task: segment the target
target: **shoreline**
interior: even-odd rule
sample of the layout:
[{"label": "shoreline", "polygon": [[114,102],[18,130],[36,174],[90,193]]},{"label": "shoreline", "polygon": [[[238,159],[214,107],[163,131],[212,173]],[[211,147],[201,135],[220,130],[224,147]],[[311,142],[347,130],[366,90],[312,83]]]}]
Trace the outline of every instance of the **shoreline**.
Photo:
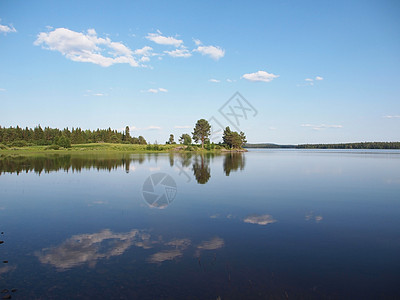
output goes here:
[{"label": "shoreline", "polygon": [[191,150],[186,150],[187,146],[179,145],[149,145],[127,144],[116,144],[102,143],[100,144],[75,144],[70,148],[52,149],[47,146],[12,147],[4,149],[0,149],[0,155],[7,154],[5,155],[40,154],[90,154],[125,153],[197,153],[237,153],[248,152],[248,149],[227,149],[223,148],[213,149],[203,149],[197,146],[191,146]]}]

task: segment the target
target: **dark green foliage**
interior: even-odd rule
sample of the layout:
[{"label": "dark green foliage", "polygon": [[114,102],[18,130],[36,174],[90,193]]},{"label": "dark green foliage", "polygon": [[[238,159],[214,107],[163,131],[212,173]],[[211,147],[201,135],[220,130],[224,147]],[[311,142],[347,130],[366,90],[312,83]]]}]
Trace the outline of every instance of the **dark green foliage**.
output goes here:
[{"label": "dark green foliage", "polygon": [[226,176],[229,176],[231,171],[243,170],[245,165],[245,156],[241,153],[227,153],[224,159],[223,165],[224,171]]},{"label": "dark green foliage", "polygon": [[[146,145],[147,143],[143,136],[139,136],[137,140],[139,141],[137,143],[139,144]],[[135,142],[134,144],[136,144]]]},{"label": "dark green foliage", "polygon": [[165,143],[168,144],[176,144],[176,142],[174,140],[174,135],[172,134],[170,134],[169,140]]},{"label": "dark green foliage", "polygon": [[179,142],[182,144],[186,145],[190,145],[192,143],[192,139],[189,134],[182,134],[180,138],[179,137]]},{"label": "dark green foliage", "polygon": [[126,126],[125,131],[125,137],[128,141],[131,137],[130,136],[130,131],[129,126]]},{"label": "dark green foliage", "polygon": [[155,151],[159,151],[163,150],[162,147],[161,147],[157,144],[148,144],[146,148],[146,150]]},{"label": "dark green foliage", "polygon": [[230,130],[229,126],[225,128],[223,135],[223,140],[224,144],[228,146],[230,148],[236,149],[237,148],[242,148],[247,141],[246,142],[246,137],[243,132],[240,132],[240,135],[238,132],[232,131]]},{"label": "dark green foliage", "polygon": [[21,140],[16,140],[9,144],[12,147],[27,147],[28,145],[29,144],[25,141]]},{"label": "dark green foliage", "polygon": [[3,150],[9,148],[3,144],[0,144],[0,149],[2,149]]},{"label": "dark green foliage", "polygon": [[[129,164],[135,164],[137,163],[142,164],[145,160],[145,156],[143,155],[132,157],[128,154],[121,154],[109,156],[102,156],[101,158],[90,156],[90,158],[80,155],[73,156],[69,155],[57,154],[54,155],[48,154],[41,156],[28,156],[0,155],[0,176],[4,173],[16,173],[32,171],[39,174],[46,172],[62,170],[68,170],[81,171],[85,169],[90,169],[95,168],[110,171],[121,166],[125,166],[129,170]],[[53,147],[54,145],[48,146]]]},{"label": "dark green foliage", "polygon": [[56,138],[55,143],[57,145],[64,148],[71,148],[71,142],[69,138],[64,135],[60,136],[62,137]]},{"label": "dark green foliage", "polygon": [[208,182],[211,176],[209,164],[209,158],[206,156],[205,158],[202,154],[200,157],[200,162],[197,156],[195,160],[192,167],[194,175],[196,179],[196,181],[200,184],[204,184]]},{"label": "dark green foliage", "polygon": [[[137,137],[131,137],[129,133],[129,127],[127,127],[123,133],[117,131],[110,128],[106,129],[88,130],[83,130],[80,128],[72,128],[72,131],[67,128],[62,130],[45,127],[44,130],[39,125],[33,129],[27,128],[23,129],[18,126],[17,127],[3,128],[0,125],[0,143],[6,144],[11,146],[12,143],[22,141],[26,142],[29,147],[30,144],[37,145],[49,145],[56,144],[60,137],[64,136],[70,140],[71,144],[102,143],[100,142],[111,143],[117,143],[140,144],[147,144],[146,140],[141,136]],[[22,147],[14,145],[13,147]]]},{"label": "dark green foliage", "polygon": [[211,133],[211,127],[207,120],[203,119],[199,119],[201,120],[198,120],[195,126],[194,131],[192,134],[193,135],[193,139],[196,143],[201,140],[202,148],[204,148],[204,143]]}]

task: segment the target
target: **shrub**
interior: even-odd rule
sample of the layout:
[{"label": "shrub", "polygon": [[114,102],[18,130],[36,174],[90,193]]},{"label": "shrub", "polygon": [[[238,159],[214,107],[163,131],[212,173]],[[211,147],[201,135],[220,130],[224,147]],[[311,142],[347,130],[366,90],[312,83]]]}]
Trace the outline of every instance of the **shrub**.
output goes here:
[{"label": "shrub", "polygon": [[0,149],[3,150],[7,149],[9,148],[5,145],[0,143]]},{"label": "shrub", "polygon": [[60,137],[55,139],[55,142],[58,146],[66,148],[71,148],[71,142],[69,138],[63,135],[61,136]]},{"label": "shrub", "polygon": [[13,142],[9,145],[12,147],[27,147],[28,145],[28,143],[26,141],[22,140],[18,140]]},{"label": "shrub", "polygon": [[162,150],[162,148],[157,144],[155,144],[151,145],[153,144],[148,144],[146,147],[147,150],[156,151]]}]

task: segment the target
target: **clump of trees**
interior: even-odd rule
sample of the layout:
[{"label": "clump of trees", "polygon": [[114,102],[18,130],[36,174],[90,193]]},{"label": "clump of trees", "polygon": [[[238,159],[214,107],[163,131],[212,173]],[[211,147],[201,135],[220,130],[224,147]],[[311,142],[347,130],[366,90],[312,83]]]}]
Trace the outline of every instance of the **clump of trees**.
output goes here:
[{"label": "clump of trees", "polygon": [[165,143],[168,144],[176,144],[176,142],[174,140],[174,135],[172,134],[170,134],[169,140]]},{"label": "clump of trees", "polygon": [[179,142],[184,145],[191,145],[192,143],[192,139],[189,134],[182,134],[180,138],[179,137]]},{"label": "clump of trees", "polygon": [[231,130],[229,126],[225,128],[223,135],[223,143],[231,149],[235,149],[242,148],[247,142],[245,134],[242,132],[239,133]]},{"label": "clump of trees", "polygon": [[[208,150],[219,149],[224,147],[230,149],[241,149],[247,142],[245,134],[242,132],[239,133],[231,130],[229,127],[226,127],[223,134],[223,143],[216,144],[210,143],[211,127],[208,121],[204,119],[201,119],[196,122],[192,135],[193,139],[195,143],[201,142],[202,149],[205,148]],[[193,145],[192,144],[192,139],[189,134],[184,133],[179,139],[180,143],[189,146],[185,149],[192,150]]]},{"label": "clump of trees", "polygon": [[64,147],[63,145],[94,143],[115,143],[138,144],[147,144],[147,143],[143,136],[133,137],[130,134],[128,125],[126,127],[124,132],[119,132],[110,128],[106,129],[88,130],[83,130],[80,128],[72,128],[72,130],[66,128],[62,130],[54,128],[46,127],[44,129],[39,125],[34,128],[34,129],[26,127],[27,128],[15,127],[4,128],[0,126],[0,143],[11,146],[48,145],[57,145]]}]

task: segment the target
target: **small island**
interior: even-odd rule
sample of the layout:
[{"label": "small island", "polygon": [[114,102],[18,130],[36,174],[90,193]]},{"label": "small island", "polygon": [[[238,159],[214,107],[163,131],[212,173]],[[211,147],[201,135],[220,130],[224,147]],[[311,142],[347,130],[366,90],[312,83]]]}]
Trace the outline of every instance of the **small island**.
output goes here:
[{"label": "small island", "polygon": [[121,152],[225,152],[245,152],[244,145],[247,143],[245,134],[242,132],[231,131],[230,127],[226,127],[223,134],[223,142],[215,143],[211,142],[211,126],[208,121],[203,118],[197,121],[191,134],[187,133],[182,134],[179,138],[179,144],[176,143],[174,135],[170,134],[168,141],[164,144],[155,143],[148,143],[143,136],[133,137],[130,133],[129,126],[126,126],[125,131],[121,132],[113,129],[82,130],[81,128],[70,128],[61,129],[46,127],[44,129],[39,125],[34,128],[22,128],[18,126],[6,128],[0,126],[0,153],[9,153],[64,152],[84,152],[93,151],[112,152],[116,151]]}]

